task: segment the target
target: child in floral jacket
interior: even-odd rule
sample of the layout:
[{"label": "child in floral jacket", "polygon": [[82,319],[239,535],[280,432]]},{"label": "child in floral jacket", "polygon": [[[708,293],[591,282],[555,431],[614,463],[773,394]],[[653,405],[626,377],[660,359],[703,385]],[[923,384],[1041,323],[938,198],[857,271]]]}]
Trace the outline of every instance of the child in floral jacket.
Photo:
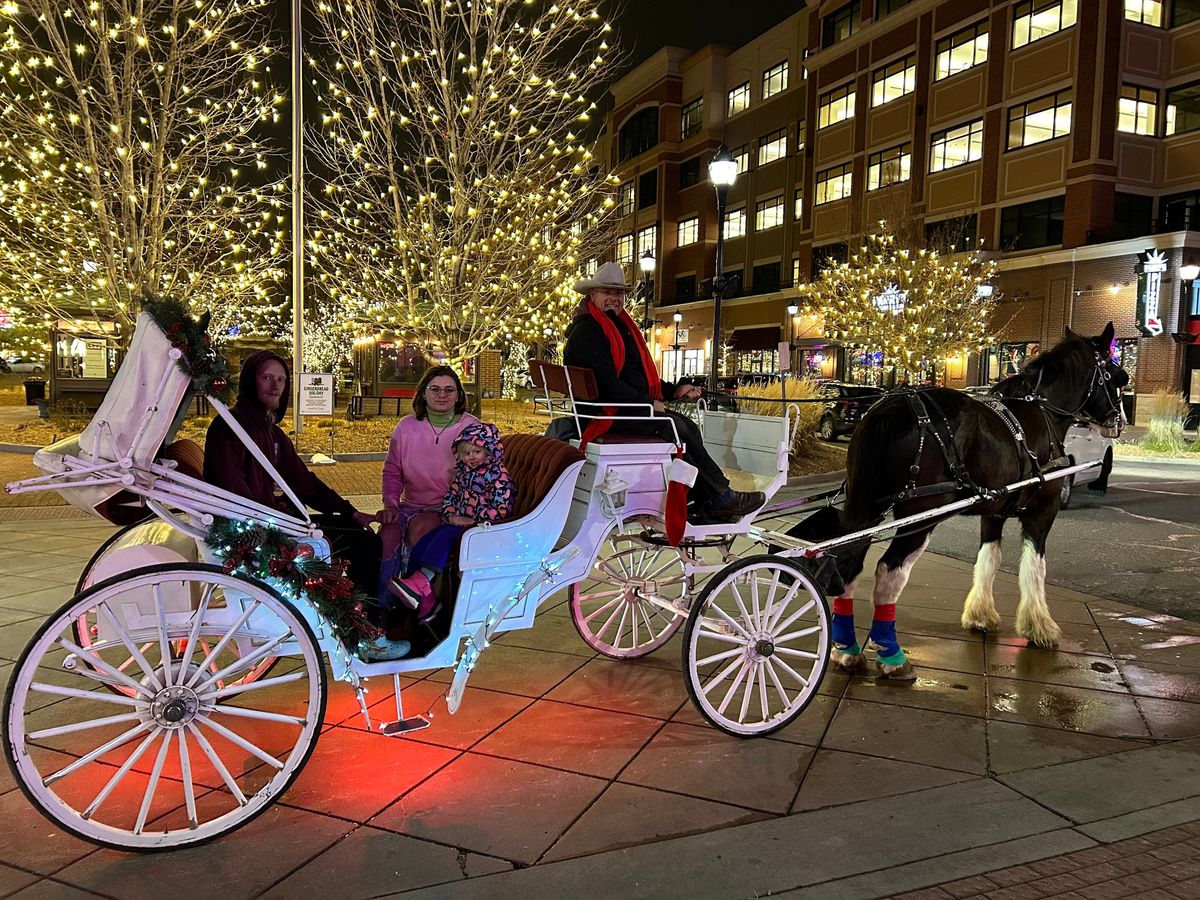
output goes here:
[{"label": "child in floral jacket", "polygon": [[502,462],[503,446],[496,425],[481,423],[468,425],[452,443],[456,461],[454,477],[443,500],[441,508],[443,524],[422,538],[411,551],[409,576],[391,580],[389,587],[402,603],[417,611],[419,621],[426,624],[440,612],[441,605],[431,586],[431,579],[446,566],[463,531],[478,524],[488,525],[504,520],[512,511],[515,490],[509,472]]}]

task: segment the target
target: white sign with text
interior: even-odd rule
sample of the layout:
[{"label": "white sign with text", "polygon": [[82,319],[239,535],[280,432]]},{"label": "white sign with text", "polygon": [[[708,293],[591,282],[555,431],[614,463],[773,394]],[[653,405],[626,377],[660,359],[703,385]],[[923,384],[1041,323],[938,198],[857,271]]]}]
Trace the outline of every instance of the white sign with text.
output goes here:
[{"label": "white sign with text", "polygon": [[304,415],[332,415],[334,408],[334,375],[329,373],[302,373],[299,379],[299,414]]}]

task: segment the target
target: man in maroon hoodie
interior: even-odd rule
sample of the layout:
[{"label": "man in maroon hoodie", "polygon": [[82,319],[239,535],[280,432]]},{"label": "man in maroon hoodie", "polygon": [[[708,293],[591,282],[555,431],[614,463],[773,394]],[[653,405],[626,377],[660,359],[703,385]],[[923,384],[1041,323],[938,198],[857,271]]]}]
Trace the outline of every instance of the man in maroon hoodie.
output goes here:
[{"label": "man in maroon hoodie", "polygon": [[[300,459],[293,444],[278,425],[285,415],[290,397],[290,376],[284,359],[266,349],[247,356],[240,371],[238,398],[231,412],[299,499],[322,514],[314,518],[332,544],[333,554],[349,561],[348,575],[357,586],[371,595],[375,594],[381,557],[380,539],[369,527],[376,517],[357,511],[349,502],[311,473]],[[205,442],[204,479],[211,484],[290,515],[303,515],[283,493],[224,420],[217,416],[210,425]]]}]

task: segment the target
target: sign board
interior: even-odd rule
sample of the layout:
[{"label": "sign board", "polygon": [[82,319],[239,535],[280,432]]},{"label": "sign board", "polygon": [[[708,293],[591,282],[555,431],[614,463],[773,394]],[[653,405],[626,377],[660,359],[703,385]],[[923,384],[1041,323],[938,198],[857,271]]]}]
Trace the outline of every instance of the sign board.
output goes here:
[{"label": "sign board", "polygon": [[907,301],[907,291],[901,290],[897,284],[887,284],[881,293],[872,298],[876,308],[882,312],[887,312],[898,316],[905,308]]},{"label": "sign board", "polygon": [[103,339],[85,339],[84,347],[82,377],[89,378],[108,378],[107,361],[107,341]]},{"label": "sign board", "polygon": [[1168,261],[1164,253],[1156,249],[1149,249],[1140,255],[1140,262],[1137,268],[1138,273],[1137,292],[1137,325],[1141,333],[1146,336],[1156,336],[1163,334],[1164,328],[1159,309],[1162,278],[1167,269]]},{"label": "sign board", "polygon": [[681,345],[689,343],[689,328],[676,328],[675,332],[676,338],[675,342]]},{"label": "sign board", "polygon": [[779,369],[781,372],[790,371],[791,367],[791,346],[790,342],[782,341],[778,343],[778,355]]},{"label": "sign board", "polygon": [[304,415],[332,415],[334,408],[334,375],[329,373],[302,373],[299,380],[299,414]]},{"label": "sign board", "polygon": [[1195,403],[1200,403],[1200,368],[1190,370],[1189,401]]}]

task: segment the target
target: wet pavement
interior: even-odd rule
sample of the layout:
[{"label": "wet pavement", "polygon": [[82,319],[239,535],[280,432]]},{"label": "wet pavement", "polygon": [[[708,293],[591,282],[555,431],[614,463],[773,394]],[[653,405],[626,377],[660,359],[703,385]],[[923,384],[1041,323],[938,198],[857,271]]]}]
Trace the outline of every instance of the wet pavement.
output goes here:
[{"label": "wet pavement", "polygon": [[[434,709],[433,727],[398,740],[367,731],[348,686],[332,684],[321,739],[296,783],[262,817],[212,844],[173,853],[141,855],[96,847],[59,831],[36,812],[6,771],[0,778],[0,895],[126,898],[205,895],[374,897],[409,892],[421,897],[574,897],[584,885],[596,896],[649,897],[883,897],[941,887],[929,896],[963,896],[965,880],[1027,866],[1049,879],[1056,859],[1089,852],[1095,864],[1153,853],[1133,839],[1200,818],[1200,625],[1051,584],[1046,593],[1064,637],[1057,652],[1028,648],[1012,631],[1017,579],[1001,572],[996,583],[1002,630],[985,638],[958,628],[959,606],[971,579],[967,562],[929,554],[916,568],[898,610],[898,632],[921,676],[912,686],[882,683],[869,676],[827,675],[815,700],[795,723],[768,737],[742,741],[707,727],[687,699],[678,638],[647,659],[621,663],[596,656],[575,634],[563,594],[546,603],[532,630],[504,634],[482,657],[456,717],[442,707],[449,672],[420,673],[404,692],[408,710]],[[6,682],[22,649],[46,616],[70,598],[81,565],[112,529],[94,520],[15,509],[0,526],[0,670]],[[391,708],[390,686],[372,682],[369,698],[376,719]],[[975,894],[1002,896],[1005,875],[992,875]],[[869,620],[869,601],[859,601],[860,627]]]}]

